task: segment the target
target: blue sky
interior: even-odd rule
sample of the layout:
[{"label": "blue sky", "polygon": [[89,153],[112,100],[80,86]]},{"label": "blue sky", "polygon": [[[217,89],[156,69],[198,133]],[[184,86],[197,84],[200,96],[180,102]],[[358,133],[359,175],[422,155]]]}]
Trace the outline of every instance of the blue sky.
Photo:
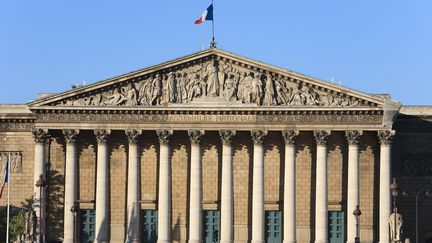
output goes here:
[{"label": "blue sky", "polygon": [[[364,0],[360,1],[338,0],[319,1],[305,0],[230,1],[215,0],[215,21],[218,46],[222,49],[278,66],[329,81],[333,80],[345,86],[368,93],[388,93],[406,105],[432,105],[432,0]],[[207,47],[211,37],[211,23],[207,22],[198,26],[193,23],[209,5],[210,1],[199,0],[165,1],[75,0],[71,1],[47,0],[39,1],[0,1],[0,82],[1,88],[0,103],[25,103],[35,98],[38,93],[56,93],[68,90],[72,84],[84,81],[92,83],[198,51],[203,43]]]}]

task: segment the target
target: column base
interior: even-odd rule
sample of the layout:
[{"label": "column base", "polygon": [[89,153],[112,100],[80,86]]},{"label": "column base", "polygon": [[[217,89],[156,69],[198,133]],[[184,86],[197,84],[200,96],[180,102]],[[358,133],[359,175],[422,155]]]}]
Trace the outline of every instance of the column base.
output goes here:
[{"label": "column base", "polygon": [[192,240],[192,239],[187,242],[189,243],[201,243],[204,241],[200,240]]},{"label": "column base", "polygon": [[233,240],[226,240],[222,241],[222,240],[218,243],[233,243]]},{"label": "column base", "polygon": [[263,243],[266,241],[262,240],[252,240],[251,243]]},{"label": "column base", "polygon": [[296,240],[284,240],[281,242],[286,243],[296,243]]},{"label": "column base", "polygon": [[[170,243],[173,241],[169,240],[159,239],[158,238],[157,243]],[[140,242],[139,240],[138,243]]]},{"label": "column base", "polygon": [[328,243],[328,241],[313,241],[316,243]]}]

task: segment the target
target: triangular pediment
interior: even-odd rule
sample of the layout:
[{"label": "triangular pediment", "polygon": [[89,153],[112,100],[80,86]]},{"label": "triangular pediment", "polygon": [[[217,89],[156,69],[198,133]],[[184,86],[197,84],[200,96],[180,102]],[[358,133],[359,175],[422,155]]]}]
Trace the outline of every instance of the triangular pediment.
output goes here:
[{"label": "triangular pediment", "polygon": [[82,87],[35,101],[29,104],[30,109],[40,107],[117,107],[144,107],[194,106],[198,105],[208,107],[226,105],[252,107],[338,107],[353,108],[384,107],[385,101],[389,98],[366,94],[300,74],[246,58],[217,49],[210,49],[171,61]]}]

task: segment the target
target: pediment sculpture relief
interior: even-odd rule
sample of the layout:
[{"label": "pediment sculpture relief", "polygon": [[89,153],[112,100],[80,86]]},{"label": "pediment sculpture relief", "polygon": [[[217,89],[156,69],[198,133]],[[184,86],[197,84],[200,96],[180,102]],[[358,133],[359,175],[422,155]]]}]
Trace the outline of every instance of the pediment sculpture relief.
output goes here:
[{"label": "pediment sculpture relief", "polygon": [[302,82],[298,83],[292,82],[287,78],[268,73],[252,70],[223,61],[212,60],[176,70],[157,72],[146,76],[143,80],[125,83],[104,91],[78,98],[74,97],[60,101],[55,105],[72,106],[158,106],[170,104],[183,104],[190,103],[201,97],[219,97],[228,102],[234,101],[261,106],[332,106],[336,107],[353,106],[366,106],[365,101],[334,92],[318,90]]}]

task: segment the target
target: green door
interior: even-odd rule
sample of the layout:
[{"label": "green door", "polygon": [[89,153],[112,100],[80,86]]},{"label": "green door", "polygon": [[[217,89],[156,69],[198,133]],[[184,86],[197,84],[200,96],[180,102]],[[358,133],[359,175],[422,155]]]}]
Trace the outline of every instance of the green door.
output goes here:
[{"label": "green door", "polygon": [[329,220],[328,224],[329,230],[329,239],[330,243],[343,243],[344,241],[344,212],[338,211],[330,211],[329,214]]},{"label": "green door", "polygon": [[95,239],[95,210],[93,209],[81,209],[80,212],[80,230],[81,228],[80,235],[80,242],[87,243],[92,243]]},{"label": "green door", "polygon": [[219,242],[220,240],[220,211],[212,210],[205,210],[204,213],[204,225],[203,229],[204,233],[204,242],[206,243]]},{"label": "green door", "polygon": [[269,243],[280,243],[282,238],[282,228],[281,211],[265,211],[266,229],[266,242]]},{"label": "green door", "polygon": [[157,210],[141,210],[141,222],[142,226],[141,233],[141,242],[144,243],[156,243],[157,239]]}]

